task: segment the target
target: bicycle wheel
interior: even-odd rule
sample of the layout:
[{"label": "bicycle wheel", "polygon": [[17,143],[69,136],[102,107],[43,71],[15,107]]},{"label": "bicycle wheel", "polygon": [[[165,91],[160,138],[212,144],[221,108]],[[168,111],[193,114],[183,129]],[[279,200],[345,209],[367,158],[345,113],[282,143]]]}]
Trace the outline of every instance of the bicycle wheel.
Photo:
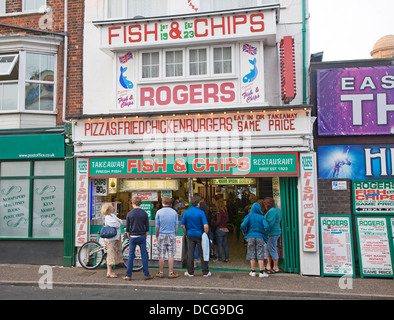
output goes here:
[{"label": "bicycle wheel", "polygon": [[[127,244],[123,247],[122,252],[124,265],[126,266],[127,269],[127,264],[129,256],[129,245]],[[142,260],[140,259],[135,258],[134,260],[133,267],[133,271],[137,272],[143,269],[142,262]]]},{"label": "bicycle wheel", "polygon": [[104,247],[101,246],[98,242],[94,241],[89,241],[85,243],[84,243],[80,249],[79,248],[78,256],[78,260],[82,267],[86,269],[91,270],[95,269],[101,265],[105,255]]}]

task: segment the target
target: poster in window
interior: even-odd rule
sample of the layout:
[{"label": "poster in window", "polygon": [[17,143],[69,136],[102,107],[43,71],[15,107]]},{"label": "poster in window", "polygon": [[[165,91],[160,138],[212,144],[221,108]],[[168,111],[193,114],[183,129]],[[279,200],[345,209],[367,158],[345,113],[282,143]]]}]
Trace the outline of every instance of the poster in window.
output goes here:
[{"label": "poster in window", "polygon": [[360,270],[361,277],[393,277],[392,253],[390,247],[389,228],[388,230],[387,218],[383,217],[356,217],[356,221],[358,245],[359,252]]},{"label": "poster in window", "polygon": [[352,238],[351,217],[342,215],[320,215],[320,244],[321,248],[320,252],[322,257],[321,262],[321,272],[323,276],[341,276],[346,275],[355,277],[355,270]]}]

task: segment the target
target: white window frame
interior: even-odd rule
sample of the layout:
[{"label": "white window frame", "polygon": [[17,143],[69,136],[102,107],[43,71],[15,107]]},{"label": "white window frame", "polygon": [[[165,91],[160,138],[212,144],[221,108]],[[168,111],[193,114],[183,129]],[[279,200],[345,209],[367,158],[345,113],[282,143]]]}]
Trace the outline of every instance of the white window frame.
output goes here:
[{"label": "white window frame", "polygon": [[[184,79],[185,77],[185,54],[185,50],[182,48],[176,48],[174,49],[167,49],[163,51],[163,64],[162,62],[163,68],[163,78],[166,79]],[[167,53],[170,52],[177,52],[180,51],[182,52],[182,75],[178,76],[167,76]]]},{"label": "white window frame", "polygon": [[6,13],[6,0],[0,0],[0,15],[5,15]]},{"label": "white window frame", "polygon": [[[52,113],[56,111],[56,91],[57,69],[57,62],[56,55],[47,53],[37,52],[23,52],[24,56],[24,70],[19,69],[20,75],[23,73],[24,80],[20,87],[23,94],[23,108],[24,111],[33,112],[47,112]],[[36,80],[26,79],[26,62],[27,54],[37,54],[42,56],[47,55],[53,56],[54,77],[54,81]],[[53,85],[53,105],[52,110],[42,110],[39,108],[38,110],[34,109],[26,109],[26,84],[36,84],[40,86],[51,85]],[[41,102],[41,98],[39,101]],[[23,90],[22,88],[23,85]],[[40,94],[41,96],[41,91]]]},{"label": "white window frame", "polygon": [[126,2],[125,0],[121,0],[122,2],[122,8],[121,12],[123,12],[123,15],[119,16],[109,17],[109,5],[111,1],[112,0],[106,0],[105,2],[104,11],[105,17],[108,19],[119,19],[126,18],[127,9],[126,6]]},{"label": "white window frame", "polygon": [[[7,113],[23,112],[26,113],[52,114],[56,114],[57,104],[56,106],[57,96],[57,54],[33,51],[27,51],[21,50],[18,55],[19,65],[18,80],[12,80],[0,81],[0,84],[17,83],[18,87],[17,108],[9,110],[0,110],[0,114]],[[54,57],[54,81],[44,81],[26,80],[26,54],[29,53],[44,55],[50,55]],[[48,84],[53,85],[53,105],[52,110],[43,110],[27,109],[25,104],[26,100],[26,83],[36,83],[42,85]]]},{"label": "white window frame", "polygon": [[[122,8],[121,12],[124,13],[120,16],[109,17],[109,5],[111,1],[112,0],[105,0],[104,3],[104,17],[109,20],[114,19],[132,19],[141,16],[141,13],[137,13],[132,16],[128,16],[129,9],[129,5],[128,0],[121,0],[122,2]],[[168,15],[167,14],[169,4],[167,0],[160,0],[159,5],[159,7],[157,7],[147,15],[145,14],[144,18],[148,17]],[[152,12],[156,12],[153,15]],[[141,1],[139,2],[143,2],[145,1]]]},{"label": "white window frame", "polygon": [[[22,3],[22,12],[36,12],[40,10],[42,6],[43,7],[44,5],[46,9],[47,7],[47,1],[45,0],[45,4],[40,6],[40,7],[37,7],[37,1],[40,1],[38,0],[23,0]],[[34,1],[35,4],[33,9],[26,9],[26,1],[30,1],[28,2]]]},{"label": "white window frame", "polygon": [[[162,50],[150,50],[148,51],[142,51],[139,56],[141,61],[139,69],[139,77],[141,81],[151,81],[160,80],[162,77]],[[158,77],[152,77],[144,78],[143,75],[143,54],[147,54],[145,53],[159,53],[159,73]]]},{"label": "white window frame", "polygon": [[[195,78],[209,77],[209,76],[211,73],[210,68],[211,70],[210,61],[210,48],[206,46],[201,46],[203,47],[189,47],[187,50],[187,73],[188,77]],[[190,51],[195,50],[202,50],[200,49],[205,49],[206,51],[206,64],[207,70],[206,74],[200,74],[192,75],[190,72]],[[197,62],[200,63],[200,61]]]},{"label": "white window frame", "polygon": [[[139,58],[140,60],[139,65],[138,78],[140,83],[147,83],[152,82],[159,83],[165,81],[173,81],[194,80],[206,80],[214,78],[234,78],[236,75],[236,66],[235,62],[236,58],[235,54],[236,54],[235,48],[236,44],[220,44],[222,45],[190,47],[186,48],[182,47],[182,48],[176,47],[168,49],[145,50],[139,52]],[[222,73],[214,74],[214,64],[213,57],[214,48],[227,48],[228,46],[231,50],[231,73]],[[202,75],[190,75],[190,59],[189,54],[192,49],[207,49],[207,73]],[[183,50],[183,76],[166,77],[166,52],[171,51],[179,51]],[[152,52],[159,52],[159,77],[151,78],[142,78],[142,57],[144,53],[149,53]]]},{"label": "white window frame", "polygon": [[0,63],[3,63],[1,60],[6,57],[13,57],[13,59],[11,63],[9,63],[9,65],[8,70],[2,73],[0,71],[0,76],[9,76],[12,72],[18,60],[19,56],[18,52],[17,54],[0,54],[0,59]]},{"label": "white window frame", "polygon": [[[230,44],[226,45],[227,44],[221,44],[223,45],[219,45],[211,46],[211,51],[210,49],[211,55],[210,63],[211,65],[211,76],[218,77],[227,77],[235,75],[235,54],[234,45]],[[214,49],[221,48],[227,48],[229,47],[231,51],[231,72],[227,73],[215,73],[214,66]]]}]

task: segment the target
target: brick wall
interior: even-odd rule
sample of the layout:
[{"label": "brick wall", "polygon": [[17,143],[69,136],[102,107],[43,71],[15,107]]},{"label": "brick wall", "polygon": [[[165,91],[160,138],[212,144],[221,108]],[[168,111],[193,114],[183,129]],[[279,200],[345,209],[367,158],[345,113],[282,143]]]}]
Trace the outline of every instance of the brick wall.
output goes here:
[{"label": "brick wall", "polygon": [[[318,202],[319,214],[351,214],[352,210],[351,185],[351,180],[346,179],[347,183],[347,190],[332,190],[332,181],[338,181],[338,179],[330,180],[332,179],[318,179]],[[343,181],[343,179],[340,180]]]},{"label": "brick wall", "polygon": [[[84,5],[84,1],[77,1],[69,0],[68,3],[68,60],[67,80],[66,115],[73,114],[82,114],[83,91],[82,84],[83,83],[82,74],[83,39]],[[40,23],[45,19],[52,18],[52,28],[42,30],[46,31],[60,33],[64,33],[64,0],[47,0],[47,6],[52,9],[51,15],[47,15],[38,13],[22,14],[22,0],[6,0],[6,16],[0,16],[0,23],[19,27],[30,28],[38,31],[25,30],[9,27],[0,26],[0,35],[18,34],[37,35],[45,37],[50,35],[40,32]],[[56,102],[57,114],[57,124],[62,125],[63,90],[64,62],[64,40],[59,47],[58,54],[57,79],[57,98]]]}]

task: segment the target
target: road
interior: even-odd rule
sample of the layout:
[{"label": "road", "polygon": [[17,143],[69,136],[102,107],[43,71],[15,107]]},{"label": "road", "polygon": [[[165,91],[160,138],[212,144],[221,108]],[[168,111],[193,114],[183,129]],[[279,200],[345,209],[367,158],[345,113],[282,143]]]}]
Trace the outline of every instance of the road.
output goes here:
[{"label": "road", "polygon": [[41,289],[37,286],[32,286],[20,285],[16,286],[12,285],[2,285],[0,288],[0,300],[109,300],[126,300],[161,301],[166,300],[179,301],[183,300],[200,301],[227,301],[236,300],[240,301],[255,300],[294,300],[303,299],[303,297],[285,296],[275,296],[257,295],[222,293],[206,293],[197,289],[186,291],[169,291],[145,289],[139,289],[107,288],[71,287],[64,287],[54,286],[53,289]]}]

